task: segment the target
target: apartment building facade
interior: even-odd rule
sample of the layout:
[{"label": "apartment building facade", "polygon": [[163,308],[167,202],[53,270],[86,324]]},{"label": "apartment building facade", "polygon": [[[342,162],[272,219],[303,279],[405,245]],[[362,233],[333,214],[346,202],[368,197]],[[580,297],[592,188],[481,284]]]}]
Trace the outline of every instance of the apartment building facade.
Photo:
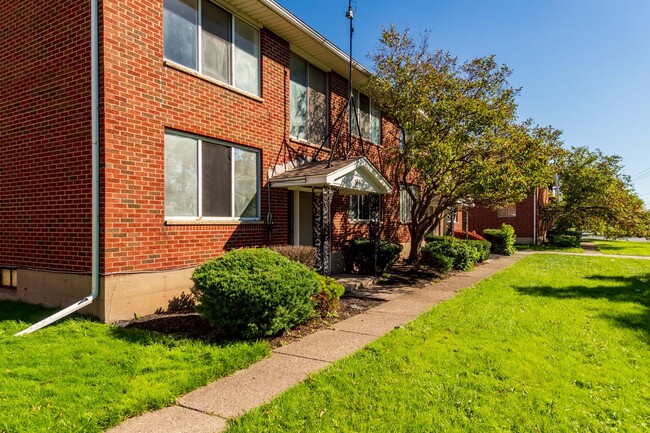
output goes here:
[{"label": "apartment building facade", "polygon": [[[192,268],[233,248],[279,244],[315,245],[325,218],[333,253],[332,266],[336,272],[341,248],[352,235],[368,236],[373,220],[372,203],[378,200],[382,237],[408,245],[408,231],[400,217],[400,186],[390,184],[390,169],[383,161],[383,151],[399,144],[399,132],[358,89],[370,73],[356,64],[351,75],[357,115],[341,116],[349,97],[348,56],[273,0],[105,0],[99,2],[100,290],[98,299],[84,311],[110,322],[165,309],[173,300],[190,292]],[[52,306],[66,306],[87,294],[90,283],[91,257],[91,32],[89,3],[63,0],[53,7],[29,0],[19,3],[7,2],[0,6],[0,33],[7,42],[0,47],[0,240],[1,297]],[[352,140],[332,154],[336,132],[345,138],[352,123]],[[328,215],[319,215],[324,198],[331,201]]]}]

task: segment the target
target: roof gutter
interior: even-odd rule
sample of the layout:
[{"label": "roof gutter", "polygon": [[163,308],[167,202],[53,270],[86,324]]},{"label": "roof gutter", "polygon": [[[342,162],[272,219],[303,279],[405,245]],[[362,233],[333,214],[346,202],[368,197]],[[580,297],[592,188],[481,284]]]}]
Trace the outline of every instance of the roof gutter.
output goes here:
[{"label": "roof gutter", "polygon": [[[260,2],[279,15],[288,22],[304,33],[324,46],[346,62],[350,62],[350,57],[342,50],[290,12],[275,1],[273,0],[260,0]],[[371,76],[372,72],[359,63],[353,60],[355,68],[364,75]]]},{"label": "roof gutter", "polygon": [[99,23],[98,14],[98,0],[91,0],[91,105],[92,167],[92,208],[91,213],[92,225],[91,292],[87,297],[16,334],[18,336],[29,334],[73,313],[90,304],[98,297],[99,293],[100,235],[100,193],[99,182],[100,176],[99,133],[99,44],[98,27]]}]

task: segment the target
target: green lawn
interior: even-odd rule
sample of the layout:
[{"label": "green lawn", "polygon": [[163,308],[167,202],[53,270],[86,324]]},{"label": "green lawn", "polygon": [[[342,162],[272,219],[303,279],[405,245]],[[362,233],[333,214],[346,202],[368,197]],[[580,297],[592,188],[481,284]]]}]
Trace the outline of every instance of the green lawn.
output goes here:
[{"label": "green lawn", "polygon": [[579,256],[541,255],[529,257],[439,306],[410,324],[387,335],[360,352],[315,375],[270,403],[231,423],[229,432],[606,432],[650,432],[650,261]]},{"label": "green lawn", "polygon": [[581,248],[565,247],[560,247],[552,245],[542,245],[520,244],[516,244],[515,247],[517,251],[526,251],[549,252],[561,252],[578,253],[582,253],[585,251]]},{"label": "green lawn", "polygon": [[212,380],[247,366],[268,354],[269,350],[267,343],[245,343],[210,345],[141,331],[121,329],[79,317],[70,318],[28,336],[14,337],[15,333],[52,313],[42,308],[16,302],[0,301],[0,433],[37,432],[100,432],[119,423],[124,418],[172,404],[177,397]]},{"label": "green lawn", "polygon": [[625,241],[603,240],[593,240],[596,246],[599,251],[606,254],[625,255],[650,256],[650,242],[637,242]]}]

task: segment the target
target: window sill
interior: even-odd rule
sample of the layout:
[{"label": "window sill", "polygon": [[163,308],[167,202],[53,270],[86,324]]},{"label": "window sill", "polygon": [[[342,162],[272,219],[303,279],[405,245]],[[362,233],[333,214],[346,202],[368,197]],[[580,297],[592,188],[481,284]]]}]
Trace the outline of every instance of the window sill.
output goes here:
[{"label": "window sill", "polygon": [[266,223],[261,220],[244,220],[214,219],[166,219],[164,223],[167,226],[195,226],[218,225],[258,225]]},{"label": "window sill", "polygon": [[225,83],[200,73],[199,72],[181,65],[169,60],[163,60],[163,65],[167,67],[171,68],[190,75],[205,81],[223,88],[239,94],[253,100],[257,102],[264,102],[264,99],[258,96],[251,93],[247,92]]}]

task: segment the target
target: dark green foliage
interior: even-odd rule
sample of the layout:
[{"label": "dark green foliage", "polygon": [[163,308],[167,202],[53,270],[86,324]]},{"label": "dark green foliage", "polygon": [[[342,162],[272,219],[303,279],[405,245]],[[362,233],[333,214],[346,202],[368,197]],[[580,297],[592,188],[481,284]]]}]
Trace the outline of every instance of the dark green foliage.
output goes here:
[{"label": "dark green foliage", "polygon": [[515,252],[514,244],[516,239],[514,228],[510,225],[504,223],[500,229],[487,229],[483,231],[483,237],[491,243],[493,253],[504,255],[513,255]]},{"label": "dark green foliage", "polygon": [[[375,274],[374,244],[371,240],[364,238],[355,238],[350,241],[344,252],[346,256],[347,268],[352,271],[362,274],[371,275]],[[398,259],[403,247],[402,245],[393,243],[384,240],[380,240],[377,258],[377,267],[376,274],[380,275],[390,270]]]},{"label": "dark green foliage", "polygon": [[477,249],[480,254],[479,262],[483,262],[489,258],[491,250],[491,244],[489,241],[471,240],[464,241],[469,245]]},{"label": "dark green foliage", "polygon": [[433,242],[446,240],[453,239],[455,238],[452,236],[441,236],[429,234],[425,236],[425,241],[428,243]]},{"label": "dark green foliage", "polygon": [[574,229],[569,229],[562,233],[563,234],[574,237],[579,241],[577,242],[581,241],[582,237],[582,232],[578,230]]},{"label": "dark green foliage", "polygon": [[319,286],[319,293],[316,297],[317,304],[316,309],[322,316],[337,312],[339,306],[339,301],[345,290],[345,287],[333,278],[316,274],[316,276]]},{"label": "dark green foliage", "polygon": [[580,240],[576,236],[572,236],[567,234],[563,234],[559,235],[556,235],[553,240],[553,245],[560,247],[567,247],[576,248],[580,247]]},{"label": "dark green foliage", "polygon": [[432,259],[433,254],[436,253],[447,257],[453,259],[453,268],[460,270],[468,270],[483,257],[483,252],[473,245],[464,240],[457,239],[453,237],[430,237],[431,241],[428,242],[423,249],[423,254],[427,256],[427,259]]},{"label": "dark green foliage", "polygon": [[423,247],[421,255],[421,263],[422,265],[436,269],[442,273],[446,273],[450,271],[453,267],[454,259],[437,252],[432,248],[427,248],[428,244],[427,246]]},{"label": "dark green foliage", "polygon": [[247,338],[254,338],[276,334],[310,318],[313,314],[319,289],[316,273],[305,266],[266,248],[251,248],[231,251],[216,259],[211,260],[196,268],[192,278],[195,285],[192,291],[199,303],[197,309],[204,318],[226,331]]}]

